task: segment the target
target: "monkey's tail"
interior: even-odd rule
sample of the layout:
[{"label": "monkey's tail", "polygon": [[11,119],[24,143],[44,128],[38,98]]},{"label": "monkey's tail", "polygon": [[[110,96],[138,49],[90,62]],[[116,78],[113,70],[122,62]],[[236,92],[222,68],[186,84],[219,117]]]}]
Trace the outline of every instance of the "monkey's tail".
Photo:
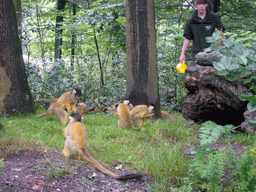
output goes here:
[{"label": "monkey's tail", "polygon": [[142,115],[142,118],[145,118],[143,119],[148,118],[154,116],[154,114],[145,114],[147,115]]},{"label": "monkey's tail", "polygon": [[57,100],[59,98],[53,98],[51,99],[42,99],[34,100],[34,102],[52,102]]},{"label": "monkey's tail", "polygon": [[120,180],[137,179],[141,178],[145,175],[138,173],[131,173],[123,175],[118,175],[110,171],[104,167],[95,159],[87,152],[84,149],[82,157],[86,160],[90,162],[96,166],[98,170],[99,169],[102,172],[110,176],[115,179]]}]

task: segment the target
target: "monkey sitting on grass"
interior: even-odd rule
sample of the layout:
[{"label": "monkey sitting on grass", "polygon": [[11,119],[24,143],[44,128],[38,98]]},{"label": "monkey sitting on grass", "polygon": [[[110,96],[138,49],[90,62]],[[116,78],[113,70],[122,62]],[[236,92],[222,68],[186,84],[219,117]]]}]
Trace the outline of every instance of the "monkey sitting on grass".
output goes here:
[{"label": "monkey sitting on grass", "polygon": [[62,152],[65,157],[70,157],[70,153],[73,151],[74,152],[78,152],[79,154],[79,159],[83,159],[92,163],[102,172],[110,176],[115,179],[120,180],[139,178],[143,177],[143,174],[137,173],[133,173],[122,175],[118,175],[110,171],[104,167],[95,159],[89,154],[89,150],[88,149],[89,145],[85,126],[84,125],[81,121],[82,119],[81,115],[78,113],[74,113],[69,117],[70,121],[67,126],[67,127],[63,129],[66,139],[64,149]]}]

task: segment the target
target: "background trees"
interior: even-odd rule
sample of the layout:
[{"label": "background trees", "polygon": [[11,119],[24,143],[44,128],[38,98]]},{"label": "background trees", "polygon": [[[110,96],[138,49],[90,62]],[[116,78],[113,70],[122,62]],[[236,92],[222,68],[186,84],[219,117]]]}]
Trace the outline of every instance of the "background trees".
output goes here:
[{"label": "background trees", "polygon": [[[23,12],[23,20],[22,24],[23,28],[22,39],[24,56],[27,71],[29,78],[29,84],[35,98],[45,98],[58,96],[63,92],[70,88],[78,85],[85,91],[82,100],[91,103],[102,101],[108,104],[121,100],[125,96],[126,90],[126,35],[125,30],[126,26],[125,7],[125,3],[123,0],[93,1],[67,1],[64,9],[59,13],[57,9],[58,4],[58,0],[46,0],[42,1],[28,0],[22,0]],[[183,39],[182,34],[185,21],[191,14],[193,10],[189,4],[182,0],[166,1],[155,0],[155,13],[157,48],[158,78],[160,98],[162,107],[168,106],[168,109],[176,104],[181,102],[186,92],[183,85],[183,75],[177,73],[175,69],[178,59]],[[227,36],[236,36],[245,40],[255,38],[255,16],[253,12],[255,5],[255,1],[238,1],[232,0],[227,2],[221,2],[219,13],[226,28]],[[62,38],[62,44],[59,48],[63,51],[59,62],[54,62],[55,48],[54,44],[55,42],[56,19],[57,15],[64,17],[62,25],[59,29],[63,31],[59,38]],[[69,2],[74,2],[76,5],[76,15],[73,14],[73,4]],[[75,46],[72,46],[72,35],[76,36]],[[71,56],[71,48],[73,47],[75,51],[74,57]],[[74,59],[73,65],[71,61],[73,57]]]}]

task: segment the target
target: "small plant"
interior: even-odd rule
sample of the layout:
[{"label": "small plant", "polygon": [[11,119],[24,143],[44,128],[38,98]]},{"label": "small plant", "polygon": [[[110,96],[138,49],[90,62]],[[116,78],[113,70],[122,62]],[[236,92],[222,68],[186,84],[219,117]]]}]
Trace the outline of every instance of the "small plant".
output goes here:
[{"label": "small plant", "polygon": [[4,162],[4,158],[1,158],[0,161],[0,177],[2,173],[2,169],[4,168],[5,163]]},{"label": "small plant", "polygon": [[209,144],[210,144],[218,139],[222,134],[227,135],[231,135],[230,130],[235,127],[232,125],[226,125],[224,126],[218,125],[214,122],[210,121],[208,121],[201,125],[203,125],[204,126],[200,128],[199,131],[201,134],[198,136],[201,138],[200,143],[201,147],[202,146]]}]

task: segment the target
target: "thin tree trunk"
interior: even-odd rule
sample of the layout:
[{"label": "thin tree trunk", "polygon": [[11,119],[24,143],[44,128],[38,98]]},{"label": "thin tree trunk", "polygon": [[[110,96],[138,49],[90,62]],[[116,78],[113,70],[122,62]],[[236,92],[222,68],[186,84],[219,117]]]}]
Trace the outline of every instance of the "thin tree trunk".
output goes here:
[{"label": "thin tree trunk", "polygon": [[[63,30],[61,28],[63,24],[62,25],[63,21],[63,17],[59,15],[57,15],[56,20],[55,37],[55,57],[54,55],[55,60],[61,59],[62,53],[62,51],[60,47],[62,44],[62,37],[59,36],[61,35]],[[57,8],[58,12],[62,11],[65,7],[66,3],[66,0],[58,0],[58,3]]]},{"label": "thin tree trunk", "polygon": [[[71,52],[71,70],[74,71],[74,62],[75,54],[76,38],[76,34],[73,26],[72,35],[72,39],[71,46],[72,47]],[[76,6],[77,5],[73,4],[73,10],[72,8],[73,12],[73,24],[74,26],[75,21],[76,11]]]},{"label": "thin tree trunk", "polygon": [[98,43],[95,30],[94,31],[94,36],[95,44],[97,52],[98,59],[100,70],[100,81],[101,79],[100,83],[101,81],[101,86],[104,86],[104,78],[103,69],[100,56],[99,50]]}]

